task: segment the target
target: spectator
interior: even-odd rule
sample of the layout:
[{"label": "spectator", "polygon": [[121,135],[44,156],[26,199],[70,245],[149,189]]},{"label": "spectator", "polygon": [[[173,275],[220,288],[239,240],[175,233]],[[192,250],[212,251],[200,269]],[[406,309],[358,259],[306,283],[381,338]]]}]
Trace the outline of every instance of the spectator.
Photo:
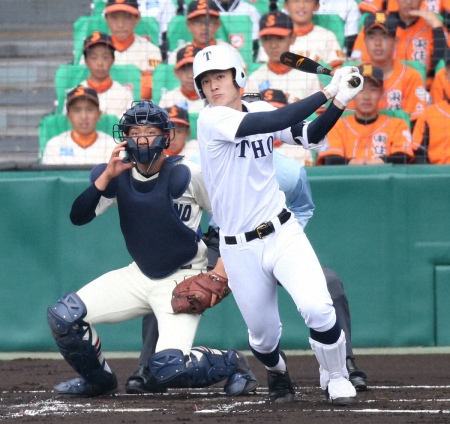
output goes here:
[{"label": "spectator", "polygon": [[[396,110],[404,110],[410,115],[412,126],[417,118],[424,110],[426,106],[427,95],[423,79],[421,75],[417,70],[394,59],[394,53],[397,41],[396,36],[397,20],[394,15],[386,15],[385,13],[379,12],[380,13],[368,15],[364,23],[364,43],[372,65],[381,69],[383,72],[384,82],[383,80],[384,94],[378,106],[379,109]],[[349,108],[354,108],[350,103]]]},{"label": "spectator", "polygon": [[166,108],[175,105],[186,109],[191,113],[197,113],[204,108],[205,104],[204,100],[200,99],[194,88],[193,71],[193,63],[195,54],[201,50],[191,45],[189,45],[177,51],[177,59],[174,70],[176,78],[180,81],[180,85],[174,89],[163,94],[159,102],[159,106]]},{"label": "spectator", "polygon": [[71,131],[67,131],[54,137],[47,142],[43,155],[42,164],[47,165],[92,165],[101,162],[108,161],[115,144],[113,138],[105,133],[94,130],[101,116],[99,105],[99,100],[95,90],[80,85],[69,92],[66,99],[67,111],[67,117],[73,128]]},{"label": "spectator", "polygon": [[[232,49],[237,51],[231,44],[219,39],[215,39],[216,34],[221,25],[220,16],[220,11],[216,3],[212,0],[194,0],[189,4],[186,19],[187,17],[187,27],[193,38],[192,45],[196,48],[202,49],[207,46],[212,45],[224,45],[228,46]],[[178,50],[185,46],[181,46],[169,54],[168,59],[168,64],[175,64]],[[245,69],[246,67],[246,63],[238,51],[242,64]]]},{"label": "spectator", "polygon": [[170,156],[181,155],[189,159],[194,155],[198,153],[198,145],[197,140],[190,139],[191,135],[189,115],[187,110],[174,104],[172,107],[164,108],[170,116],[170,121],[175,124],[175,131],[174,136],[168,148],[164,150],[165,154]]},{"label": "spectator", "polygon": [[348,58],[351,54],[354,42],[359,31],[359,25],[360,13],[358,7],[357,1],[353,0],[320,0],[320,8],[314,13],[319,14],[337,14],[342,18],[345,24],[344,28],[345,40],[344,52]]},{"label": "spectator", "polygon": [[152,74],[154,69],[162,60],[162,56],[159,47],[153,44],[144,37],[136,35],[134,32],[136,26],[140,20],[139,6],[137,0],[108,0],[105,10],[105,18],[112,35],[111,36],[113,40],[116,51],[115,56],[115,64],[118,65],[132,64],[137,66],[142,73],[141,84],[141,95],[142,99],[150,99],[152,96]]},{"label": "spectator", "polygon": [[[278,140],[274,140],[274,146],[277,152],[287,157],[294,159],[299,162],[304,166],[314,166],[314,159],[312,155],[310,150],[303,149],[303,146],[296,146],[284,143]],[[274,89],[267,89],[269,90],[264,90],[261,94],[262,99],[266,101],[274,107],[279,108],[284,106],[288,104],[288,100],[284,92],[280,90]],[[245,100],[245,95],[242,99]]]},{"label": "spectator", "polygon": [[414,129],[412,142],[416,163],[427,164],[450,164],[450,141],[448,133],[446,132],[450,123],[450,105],[447,99],[433,104],[427,107],[422,115],[418,118]]},{"label": "spectator", "polygon": [[411,134],[407,124],[404,120],[387,116],[378,113],[378,104],[383,94],[383,75],[382,70],[369,64],[358,67],[364,78],[363,90],[354,97],[355,109],[355,114],[340,119],[328,134],[328,142],[326,148],[319,153],[317,160],[318,165],[328,165],[345,164],[354,165],[394,163],[403,164],[411,162],[413,158],[413,153],[411,145]]},{"label": "spectator", "polygon": [[450,51],[446,51],[445,58],[445,66],[437,72],[433,81],[431,85],[430,91],[430,95],[432,103],[437,103],[443,100],[450,100]]},{"label": "spectator", "polygon": [[132,90],[128,87],[121,84],[111,79],[110,70],[114,63],[115,53],[114,45],[112,39],[109,35],[95,31],[92,35],[84,40],[83,53],[85,62],[91,75],[79,84],[94,89],[97,93],[100,105],[100,111],[104,114],[111,114],[121,118],[123,114],[130,106],[133,100]]},{"label": "spectator", "polygon": [[[284,7],[293,21],[296,38],[294,44],[290,46],[290,51],[294,53],[309,57],[314,60],[322,62],[332,67],[336,67],[344,62],[345,58],[340,45],[334,33],[323,27],[314,24],[313,19],[313,13],[319,9],[319,0],[284,0]],[[261,53],[259,61],[267,62],[267,55]]]},{"label": "spectator", "polygon": [[259,47],[259,38],[258,34],[259,30],[259,23],[261,16],[257,8],[252,4],[246,1],[240,0],[214,0],[220,11],[220,16],[235,15],[245,15],[249,17],[252,22],[253,55],[255,61]]},{"label": "spectator", "polygon": [[[396,34],[398,39],[396,48],[394,58],[398,60],[416,60],[424,64],[427,70],[427,89],[431,84],[431,79],[434,74],[434,70],[437,63],[443,56],[447,44],[446,35],[446,31],[442,22],[434,11],[420,9],[422,0],[398,0],[399,11],[389,13],[397,18],[398,24]],[[364,30],[361,30],[356,40],[352,54],[352,59],[360,59],[364,61],[370,60],[364,45]]]},{"label": "spectator", "polygon": [[321,86],[317,75],[300,72],[284,65],[280,61],[280,56],[282,52],[287,51],[294,42],[296,37],[293,31],[293,23],[291,18],[287,15],[281,12],[268,12],[261,18],[259,35],[263,47],[269,59],[268,63],[264,64],[250,75],[247,81],[246,91],[255,93],[263,91],[267,89],[279,89],[285,93],[290,103],[300,100],[320,90]]}]

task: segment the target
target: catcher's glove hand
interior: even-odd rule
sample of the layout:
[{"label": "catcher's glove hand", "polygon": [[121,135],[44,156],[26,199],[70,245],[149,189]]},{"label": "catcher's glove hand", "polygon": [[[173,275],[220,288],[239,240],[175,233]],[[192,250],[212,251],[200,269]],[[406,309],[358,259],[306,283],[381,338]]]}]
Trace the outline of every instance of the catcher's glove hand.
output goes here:
[{"label": "catcher's glove hand", "polygon": [[171,302],[174,313],[180,313],[201,314],[207,309],[216,305],[231,292],[228,286],[228,279],[213,273],[201,273],[184,280],[175,287],[172,293],[172,298]]}]

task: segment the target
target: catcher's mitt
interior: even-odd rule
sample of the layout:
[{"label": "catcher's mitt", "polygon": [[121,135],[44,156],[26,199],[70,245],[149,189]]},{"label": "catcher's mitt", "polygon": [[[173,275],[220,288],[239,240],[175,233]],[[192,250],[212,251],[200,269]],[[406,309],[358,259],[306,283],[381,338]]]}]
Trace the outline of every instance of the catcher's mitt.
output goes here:
[{"label": "catcher's mitt", "polygon": [[171,302],[174,313],[180,313],[201,314],[207,309],[216,305],[231,292],[228,286],[228,279],[213,273],[201,273],[186,279],[175,287],[172,293],[172,298]]}]

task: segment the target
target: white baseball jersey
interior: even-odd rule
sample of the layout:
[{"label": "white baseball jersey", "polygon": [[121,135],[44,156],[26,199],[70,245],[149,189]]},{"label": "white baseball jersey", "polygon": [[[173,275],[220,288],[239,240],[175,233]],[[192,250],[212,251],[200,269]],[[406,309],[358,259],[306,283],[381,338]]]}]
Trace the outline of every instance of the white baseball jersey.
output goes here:
[{"label": "white baseball jersey", "polygon": [[[310,58],[313,60],[322,62],[335,66],[345,61],[345,56],[337,39],[333,32],[320,26],[314,25],[312,30],[308,33],[301,36],[297,36],[294,44],[290,46],[289,50],[294,53],[302,55]],[[263,47],[258,52],[257,62],[268,62],[268,57]]]},{"label": "white baseball jersey", "polygon": [[181,107],[187,110],[192,113],[199,113],[205,106],[205,102],[203,99],[191,100],[184,96],[184,95],[181,91],[181,86],[176,88],[163,94],[158,104],[160,106],[164,108],[172,107],[174,105]]},{"label": "white baseball jersey", "polygon": [[219,1],[215,1],[220,10],[220,16],[222,17],[230,15],[244,15],[248,16],[252,22],[252,36],[253,40],[259,39],[259,23],[261,16],[257,8],[251,4],[244,0],[239,0],[238,2],[234,2],[228,11],[224,10]]},{"label": "white baseball jersey", "polygon": [[[181,49],[190,44],[191,44],[191,42],[187,42],[179,46],[173,51],[169,53],[167,61],[168,61],[168,64],[174,65],[176,64],[176,60],[177,52]],[[240,58],[241,62],[243,68],[247,68],[246,64],[243,58],[238,49],[237,49],[230,44],[220,39],[216,39],[216,45],[223,46],[227,46],[237,52]]]},{"label": "white baseball jersey", "polygon": [[321,90],[321,85],[317,75],[300,72],[294,69],[284,74],[277,74],[270,70],[267,64],[263,64],[262,66],[251,74],[247,80],[247,84],[245,88],[245,92],[260,92],[269,88],[282,90],[288,97],[288,101],[291,103],[307,97]]},{"label": "white baseball jersey", "polygon": [[357,1],[353,0],[320,0],[320,5],[319,10],[314,13],[321,14],[337,14],[344,20],[345,24],[345,36],[355,35],[359,33],[359,20],[361,15]]},{"label": "white baseball jersey", "polygon": [[92,145],[87,148],[83,148],[76,144],[71,135],[71,131],[67,131],[54,137],[47,142],[43,155],[42,164],[49,165],[93,165],[101,163],[108,162],[111,156],[112,151],[116,144],[111,136],[98,130],[97,133],[97,139]]},{"label": "white baseball jersey", "polygon": [[[197,131],[203,173],[206,186],[210,195],[214,218],[224,235],[232,235],[252,230],[262,223],[276,216],[285,206],[285,195],[279,188],[275,173],[272,156],[274,139],[295,144],[289,129],[272,134],[258,134],[242,138],[234,138],[237,130],[246,113],[231,108],[218,106],[214,107],[208,105],[199,115]],[[243,102],[249,111],[265,111],[274,110],[274,107],[265,102],[255,102],[249,103]],[[219,157],[215,153],[215,149],[223,151]],[[245,182],[241,180],[243,174],[246,178]]]},{"label": "white baseball jersey", "polygon": [[[114,80],[111,88],[102,93],[97,93],[99,101],[99,109],[104,114],[116,115],[120,119],[125,111],[130,108],[133,100],[133,95],[130,87],[125,86]],[[86,79],[79,84],[89,88],[89,86]],[[65,102],[63,113],[67,113],[66,103]]]},{"label": "white baseball jersey", "polygon": [[159,30],[160,38],[159,42],[161,43],[161,34],[167,31],[169,23],[171,19],[176,13],[175,3],[171,0],[138,0],[139,4],[139,11],[142,17],[155,17],[159,24]]}]

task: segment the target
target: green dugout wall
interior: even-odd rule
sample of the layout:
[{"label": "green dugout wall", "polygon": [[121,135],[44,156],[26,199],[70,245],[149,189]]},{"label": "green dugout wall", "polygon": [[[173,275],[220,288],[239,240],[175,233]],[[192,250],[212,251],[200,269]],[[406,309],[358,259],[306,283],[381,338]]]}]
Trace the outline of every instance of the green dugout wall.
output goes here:
[{"label": "green dugout wall", "polygon": [[[354,347],[450,345],[450,214],[450,166],[394,166],[386,165],[375,167],[317,167],[307,169],[311,182],[316,209],[306,231],[323,265],[335,269],[343,280],[350,302],[352,314]],[[0,172],[0,351],[39,351],[56,350],[46,319],[46,311],[62,294],[79,288],[101,274],[130,262],[118,225],[117,211],[113,208],[86,226],[74,227],[68,217],[73,199],[88,185],[88,171]],[[202,319],[195,343],[221,348],[231,347],[247,348],[247,332],[231,295],[214,309],[207,311]],[[140,318],[126,323],[96,326],[105,350],[139,350],[141,343]],[[308,348],[308,332],[293,303],[280,287],[279,293],[283,327],[282,345],[284,349]]]}]

